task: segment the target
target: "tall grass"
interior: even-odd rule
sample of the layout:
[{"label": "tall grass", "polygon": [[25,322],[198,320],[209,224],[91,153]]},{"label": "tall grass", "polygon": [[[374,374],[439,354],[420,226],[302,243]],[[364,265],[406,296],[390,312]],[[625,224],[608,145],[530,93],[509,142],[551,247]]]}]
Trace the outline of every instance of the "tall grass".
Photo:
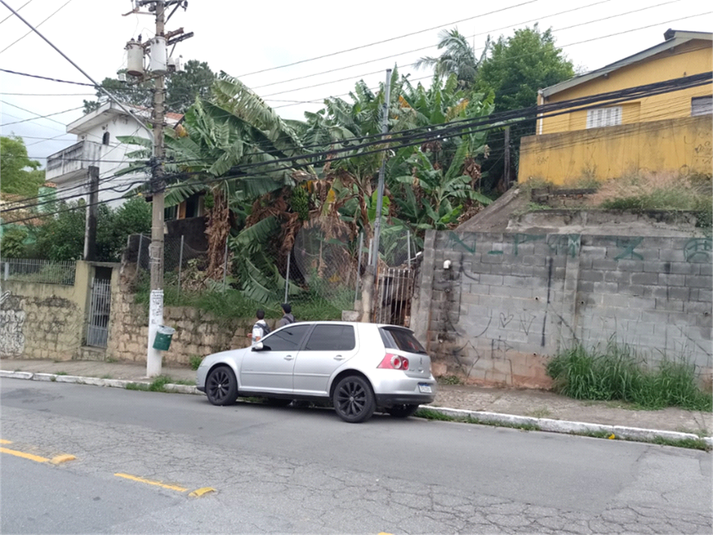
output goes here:
[{"label": "tall grass", "polygon": [[711,226],[711,176],[698,174],[688,175],[672,172],[651,172],[639,171],[603,183],[593,201],[604,209],[614,209],[641,212],[652,210],[679,211],[687,211],[694,212],[698,218],[697,226],[707,228]]},{"label": "tall grass", "polygon": [[554,381],[554,391],[576,399],[595,400],[621,400],[635,404],[642,408],[653,410],[673,406],[691,410],[713,411],[713,396],[698,387],[695,365],[683,359],[674,360],[663,359],[656,368],[648,367],[641,357],[627,345],[610,341],[602,353],[597,348],[589,349],[580,344],[560,352],[548,363],[547,373]]},{"label": "tall grass", "polygon": [[[225,319],[254,318],[257,309],[263,309],[267,318],[280,318],[283,314],[279,302],[269,303],[261,303],[245,296],[241,291],[228,287],[224,290],[217,284],[215,288],[197,292],[179,291],[176,285],[165,285],[164,290],[164,306],[181,306],[192,307],[212,313],[216,317]],[[294,315],[299,320],[341,320],[341,306],[347,304],[343,298],[335,301],[327,300],[313,292],[303,292],[291,300]],[[143,277],[136,285],[135,302],[144,305],[148,313],[150,297],[149,280]],[[350,293],[352,301],[349,307],[353,306],[353,293]]]}]

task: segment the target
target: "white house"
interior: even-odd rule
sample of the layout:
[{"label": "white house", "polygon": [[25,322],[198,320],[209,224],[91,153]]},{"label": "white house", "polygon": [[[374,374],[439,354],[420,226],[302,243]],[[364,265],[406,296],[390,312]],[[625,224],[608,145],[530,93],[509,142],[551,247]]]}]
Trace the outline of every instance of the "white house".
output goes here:
[{"label": "white house", "polygon": [[[149,134],[136,118],[128,114],[115,103],[110,101],[103,104],[96,110],[67,125],[67,132],[77,136],[77,142],[69,147],[48,157],[46,169],[46,181],[56,184],[57,198],[61,199],[68,196],[88,192],[89,179],[88,173],[90,165],[99,167],[99,201],[117,207],[123,203],[122,194],[135,186],[134,182],[148,179],[148,173],[135,173],[119,177],[115,176],[118,171],[127,167],[131,161],[125,155],[139,148],[124,144],[116,138],[123,136],[138,136],[148,139]],[[151,121],[149,109],[127,105],[146,125]],[[175,127],[183,116],[175,113],[166,113],[166,123],[168,127]]]}]

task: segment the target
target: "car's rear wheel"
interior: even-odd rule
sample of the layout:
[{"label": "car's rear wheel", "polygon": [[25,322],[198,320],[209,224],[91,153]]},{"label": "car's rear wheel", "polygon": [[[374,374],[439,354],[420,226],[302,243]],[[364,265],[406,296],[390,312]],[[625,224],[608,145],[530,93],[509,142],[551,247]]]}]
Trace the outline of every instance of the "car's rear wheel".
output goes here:
[{"label": "car's rear wheel", "polygon": [[418,410],[419,406],[418,404],[401,404],[385,409],[391,416],[399,418],[406,418],[414,414]]},{"label": "car's rear wheel", "polygon": [[265,401],[267,405],[278,407],[285,407],[289,405],[292,401],[291,399],[275,398],[266,398]]},{"label": "car's rear wheel", "polygon": [[205,390],[209,401],[214,405],[223,406],[234,404],[237,398],[238,391],[236,378],[232,369],[227,366],[219,366],[211,371],[207,377]]},{"label": "car's rear wheel", "polygon": [[368,420],[372,415],[375,409],[375,400],[373,392],[369,383],[360,376],[352,375],[341,379],[335,388],[332,399],[335,410],[340,417],[345,421],[351,423],[359,423]]}]

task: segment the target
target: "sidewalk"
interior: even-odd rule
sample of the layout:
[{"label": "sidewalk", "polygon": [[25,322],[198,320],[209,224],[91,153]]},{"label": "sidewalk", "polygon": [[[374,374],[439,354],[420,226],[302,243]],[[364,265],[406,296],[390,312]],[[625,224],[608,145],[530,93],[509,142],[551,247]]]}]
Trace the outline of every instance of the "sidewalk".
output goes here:
[{"label": "sidewalk", "polygon": [[[677,440],[713,435],[713,414],[672,408],[656,411],[631,410],[613,402],[595,402],[574,400],[549,392],[533,390],[482,387],[459,385],[439,385],[435,402],[427,407],[454,416],[469,416],[485,423],[515,426],[535,426],[548,431],[585,434],[610,432],[617,436],[635,439],[660,437]],[[146,376],[145,363],[114,363],[95,361],[68,361],[0,359],[0,377],[24,376],[24,378],[51,380],[45,376],[30,376],[30,374],[56,374],[58,382],[86,382],[74,378],[97,378],[105,381],[92,380],[92,384],[122,387],[127,382],[151,382]],[[164,367],[162,373],[175,381],[185,383],[194,381],[196,372],[187,367]],[[193,392],[195,388],[182,386],[175,391]],[[627,431],[629,428],[637,428],[648,432]],[[15,374],[11,372],[30,372],[26,374]],[[708,439],[709,444],[713,444],[713,439]]]}]

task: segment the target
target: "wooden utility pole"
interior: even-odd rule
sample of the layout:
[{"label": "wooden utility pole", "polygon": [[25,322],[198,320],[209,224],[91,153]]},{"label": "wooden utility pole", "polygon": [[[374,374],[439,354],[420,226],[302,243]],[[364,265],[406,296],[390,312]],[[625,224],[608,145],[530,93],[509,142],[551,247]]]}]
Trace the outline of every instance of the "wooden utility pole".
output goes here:
[{"label": "wooden utility pole", "polygon": [[[153,119],[153,150],[151,183],[152,195],[152,227],[151,242],[149,253],[151,288],[147,356],[147,377],[160,376],[162,368],[162,351],[152,348],[158,328],[163,322],[163,304],[164,300],[163,285],[164,251],[164,199],[165,185],[163,169],[163,163],[165,155],[164,138],[165,104],[165,77],[163,72],[159,72],[155,79]],[[156,32],[154,39],[165,40],[164,31],[165,16],[164,11],[164,0],[156,0],[155,4]]]},{"label": "wooden utility pole", "polygon": [[92,261],[96,260],[97,215],[99,199],[99,168],[96,166],[88,166],[88,172],[89,194],[86,215],[84,253],[83,257],[85,261]]}]

